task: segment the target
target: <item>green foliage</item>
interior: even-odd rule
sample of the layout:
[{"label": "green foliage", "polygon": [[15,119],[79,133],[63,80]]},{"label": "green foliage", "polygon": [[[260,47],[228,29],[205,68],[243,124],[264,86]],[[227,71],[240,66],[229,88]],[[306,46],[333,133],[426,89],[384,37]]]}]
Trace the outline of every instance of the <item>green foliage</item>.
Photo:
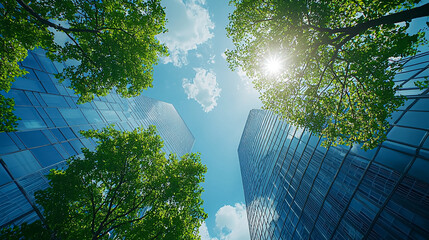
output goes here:
[{"label": "green foliage", "polygon": [[[16,1],[1,1],[0,14],[0,57],[1,61],[0,68],[0,91],[9,92],[12,82],[18,77],[25,75],[27,72],[19,67],[18,62],[24,60],[27,55],[27,50],[31,50],[38,46],[55,48],[51,44],[53,41],[53,35],[48,31],[46,25],[45,27],[35,23],[34,19],[28,19],[28,14],[22,12],[16,11],[17,5]],[[12,112],[14,108],[14,103],[13,99],[9,99],[0,94],[0,132],[7,131],[12,131],[16,128],[18,118]]]},{"label": "green foliage", "polygon": [[[411,19],[429,15],[429,5],[411,9],[420,0],[370,1],[355,0],[343,1],[247,0],[232,0],[231,4],[237,8],[229,17],[230,22],[227,28],[228,34],[232,39],[236,49],[226,51],[230,69],[241,67],[254,82],[255,86],[260,92],[264,107],[279,114],[291,123],[320,134],[327,139],[323,144],[341,144],[352,145],[356,143],[362,144],[364,149],[374,148],[385,139],[385,133],[389,127],[387,120],[391,115],[403,102],[405,98],[395,96],[396,89],[392,80],[396,71],[402,67],[395,59],[415,54],[419,45],[423,43],[424,32],[409,36],[406,32]],[[282,70],[277,74],[269,74],[266,70],[267,59],[278,58],[282,65]]]},{"label": "green foliage", "polygon": [[37,221],[30,224],[26,223],[24,223],[18,226],[8,227],[1,229],[0,230],[0,235],[1,239],[14,240],[24,240],[22,239],[29,240],[49,240],[54,239],[49,231],[45,229],[46,228],[42,225],[41,221]]},{"label": "green foliage", "polygon": [[13,113],[14,107],[14,103],[13,99],[7,98],[6,98],[2,95],[0,95],[0,132],[9,131],[14,131],[17,126],[17,120],[19,120]]},{"label": "green foliage", "polygon": [[[18,62],[22,61],[27,55],[27,51],[39,47],[48,51],[47,55],[53,60],[63,62],[71,60],[80,64],[66,67],[57,77],[61,80],[70,79],[71,87],[79,96],[79,103],[91,101],[95,95],[104,96],[114,89],[123,97],[137,96],[145,89],[152,87],[153,75],[153,67],[157,62],[159,57],[167,54],[167,48],[154,37],[165,30],[165,14],[159,0],[137,1],[116,0],[116,1],[52,0],[31,1],[19,0],[2,0],[0,7],[0,90],[9,91],[11,84],[15,78],[23,75],[27,72],[19,67]],[[47,27],[66,34],[68,41],[63,46],[54,42],[54,35]]]},{"label": "green foliage", "polygon": [[199,239],[197,231],[202,222],[207,216],[202,207],[201,194],[203,190],[199,184],[204,181],[205,166],[201,164],[200,155],[192,153],[184,155],[180,159],[173,154],[166,158],[165,153],[161,151],[163,144],[154,127],[150,127],[146,130],[138,129],[131,132],[121,132],[110,127],[102,130],[90,130],[82,133],[85,137],[98,139],[98,145],[96,151],[92,152],[87,149],[83,149],[84,158],[72,157],[68,160],[68,167],[64,170],[52,170],[48,176],[50,187],[35,194],[37,204],[42,208],[46,224],[45,228],[39,228],[43,232],[49,232],[58,239],[108,239],[110,235],[114,235],[118,239]]}]

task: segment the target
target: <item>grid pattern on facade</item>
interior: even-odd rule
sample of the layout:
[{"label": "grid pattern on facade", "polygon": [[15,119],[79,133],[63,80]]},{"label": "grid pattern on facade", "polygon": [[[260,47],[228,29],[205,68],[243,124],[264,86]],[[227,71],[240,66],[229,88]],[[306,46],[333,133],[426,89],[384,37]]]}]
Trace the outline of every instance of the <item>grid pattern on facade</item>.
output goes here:
[{"label": "grid pattern on facade", "polygon": [[406,95],[408,99],[404,105],[397,110],[389,120],[392,126],[388,133],[386,141],[374,150],[364,152],[358,146],[352,147],[339,146],[326,148],[320,147],[320,138],[308,132],[290,125],[270,112],[261,110],[251,110],[241,140],[238,151],[243,181],[251,239],[406,239],[426,239],[429,234],[429,101],[428,89],[421,90],[414,86],[414,82],[429,76],[429,53],[424,53],[413,58],[404,60],[405,68],[395,76],[395,84],[400,87],[398,94]]},{"label": "grid pattern on facade", "polygon": [[122,130],[131,130],[137,127],[155,125],[157,130],[164,142],[164,152],[175,153],[180,156],[191,151],[195,139],[172,104],[141,96],[128,99],[120,98],[117,94],[113,93],[103,97],[95,97],[94,101],[80,105],[76,104],[77,98],[73,91],[67,88],[69,82],[58,83],[54,76],[64,65],[52,62],[44,56],[44,52],[37,50],[32,52],[21,64],[29,73],[23,77],[15,80],[10,91],[2,94],[15,99],[15,114],[21,118],[17,132],[5,133],[0,133],[0,227],[13,223],[18,224],[22,222],[31,221],[38,218],[33,196],[34,192],[47,186],[47,181],[45,176],[51,168],[63,167],[65,159],[73,155],[81,154],[81,148],[93,149],[96,143],[91,139],[86,139],[79,134],[79,130],[98,129],[114,123],[116,128]]}]

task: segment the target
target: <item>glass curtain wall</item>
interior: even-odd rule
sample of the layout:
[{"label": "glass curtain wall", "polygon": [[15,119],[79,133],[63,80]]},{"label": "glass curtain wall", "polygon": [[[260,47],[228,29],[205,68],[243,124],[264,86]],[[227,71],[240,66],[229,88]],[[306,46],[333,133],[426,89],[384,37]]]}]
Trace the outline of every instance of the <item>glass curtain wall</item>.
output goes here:
[{"label": "glass curtain wall", "polygon": [[351,147],[339,146],[326,148],[320,147],[320,139],[312,133],[290,125],[269,111],[252,110],[249,115],[238,150],[246,202],[251,239],[420,239],[427,239],[429,233],[429,89],[421,90],[414,86],[414,81],[426,79],[429,75],[429,52],[404,60],[405,68],[395,76],[395,84],[401,88],[396,93],[406,95],[408,100],[393,115],[389,120],[392,126],[387,135],[387,140],[378,147],[370,151],[364,151],[357,146]]},{"label": "glass curtain wall", "polygon": [[21,64],[29,73],[23,77],[17,78],[9,92],[1,94],[15,99],[15,114],[22,119],[19,121],[18,132],[0,133],[0,227],[10,224],[18,224],[25,221],[32,221],[38,218],[38,210],[34,203],[34,192],[48,186],[45,176],[50,169],[63,167],[66,159],[73,155],[80,155],[83,147],[94,150],[95,142],[91,139],[87,139],[79,134],[79,130],[99,129],[111,124],[115,124],[115,128],[122,130],[131,130],[141,126],[146,128],[150,125],[155,125],[159,134],[164,141],[164,150],[168,153],[175,153],[180,156],[191,151],[194,143],[194,137],[172,104],[167,103],[143,96],[127,99],[119,97],[115,92],[103,97],[95,97],[94,101],[80,105],[76,104],[77,98],[73,91],[68,88],[69,82],[58,83],[54,75],[63,69],[64,65],[50,61],[41,50],[30,51],[28,56]]}]

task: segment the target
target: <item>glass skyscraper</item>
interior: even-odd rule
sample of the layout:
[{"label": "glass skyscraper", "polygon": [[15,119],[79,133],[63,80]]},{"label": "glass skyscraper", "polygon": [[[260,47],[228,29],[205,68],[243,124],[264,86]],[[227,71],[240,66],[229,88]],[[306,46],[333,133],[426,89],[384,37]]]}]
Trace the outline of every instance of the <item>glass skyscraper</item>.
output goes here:
[{"label": "glass skyscraper", "polygon": [[47,179],[43,176],[48,173],[50,169],[63,166],[68,157],[81,154],[81,148],[93,149],[96,143],[91,139],[86,139],[79,134],[79,130],[98,129],[114,123],[116,129],[131,130],[137,127],[155,125],[159,134],[164,142],[164,150],[168,153],[175,153],[180,156],[191,151],[194,141],[194,137],[176,110],[173,105],[142,96],[128,99],[120,98],[115,92],[104,97],[96,97],[93,102],[76,105],[77,98],[73,91],[67,88],[68,82],[58,83],[53,74],[58,73],[65,65],[53,62],[46,58],[44,52],[35,50],[20,64],[30,73],[15,80],[10,91],[2,94],[15,99],[15,114],[21,118],[17,132],[0,133],[0,228],[10,224],[17,224],[38,219],[37,210],[34,204],[34,192],[47,186]]},{"label": "glass skyscraper", "polygon": [[408,96],[405,105],[399,108],[389,120],[392,126],[387,135],[387,140],[378,147],[370,151],[364,151],[357,146],[351,147],[340,146],[325,148],[320,146],[320,139],[312,133],[290,125],[271,112],[260,110],[252,110],[249,115],[238,150],[244,189],[250,233],[252,239],[429,239],[429,89],[420,90],[413,84],[417,80],[424,80],[429,74],[429,52],[404,60],[405,68],[395,76],[395,84],[401,88],[397,93]]}]

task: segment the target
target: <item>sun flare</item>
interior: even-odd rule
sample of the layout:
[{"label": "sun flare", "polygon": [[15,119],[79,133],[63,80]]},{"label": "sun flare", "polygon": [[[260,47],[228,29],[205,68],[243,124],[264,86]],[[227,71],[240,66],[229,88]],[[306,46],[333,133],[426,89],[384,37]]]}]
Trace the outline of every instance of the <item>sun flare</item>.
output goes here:
[{"label": "sun flare", "polygon": [[279,74],[282,70],[283,69],[283,65],[281,59],[276,56],[270,56],[269,58],[265,59],[264,68],[265,73],[269,75],[275,75]]}]

